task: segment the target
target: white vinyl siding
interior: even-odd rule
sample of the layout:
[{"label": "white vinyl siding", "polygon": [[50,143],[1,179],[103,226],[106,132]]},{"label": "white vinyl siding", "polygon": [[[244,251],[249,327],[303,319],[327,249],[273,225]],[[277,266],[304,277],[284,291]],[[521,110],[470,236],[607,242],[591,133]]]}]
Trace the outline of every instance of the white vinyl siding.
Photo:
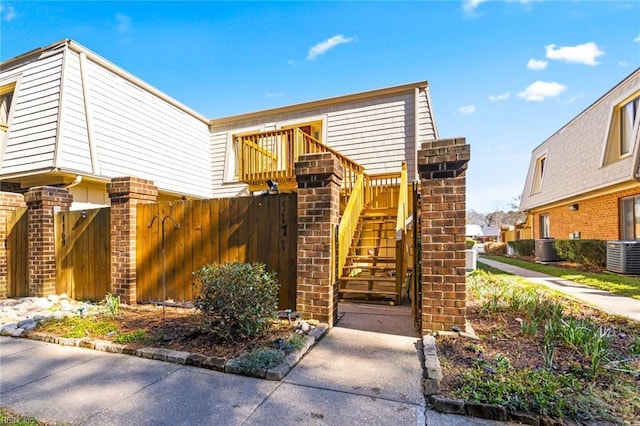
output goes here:
[{"label": "white vinyl siding", "polygon": [[[210,149],[208,124],[187,113],[96,63],[88,59],[85,64],[86,88],[90,102],[90,119],[92,125],[97,166],[96,174],[104,177],[133,176],[152,180],[162,190],[202,197],[212,196],[211,169],[209,158]],[[69,50],[69,63],[65,80],[63,137],[61,141],[59,166],[64,169],[91,172],[91,165],[86,113],[81,82],[79,55]]]},{"label": "white vinyl siding", "polygon": [[24,172],[53,166],[62,69],[63,53],[58,52],[49,56],[22,65],[14,69],[3,70],[0,75],[0,86],[5,80],[20,78],[20,84],[16,86],[13,103],[14,109],[0,169],[0,173],[4,174]]},{"label": "white vinyl siding", "polygon": [[[522,197],[521,209],[527,210],[623,182],[628,181],[632,177],[634,155],[628,155],[613,163],[603,165],[603,159],[609,137],[613,111],[621,101],[640,89],[640,70],[638,70],[580,114],[539,146],[532,153],[529,168]],[[544,177],[544,184],[539,192],[535,192],[537,159],[546,153]],[[637,152],[638,146],[633,146],[633,153]]]},{"label": "white vinyl siding", "polygon": [[[414,178],[416,152],[419,146],[415,142],[415,92],[411,90],[404,93],[375,97],[368,99],[342,103],[322,108],[313,108],[303,112],[266,116],[258,120],[239,121],[230,125],[217,126],[214,118],[211,137],[212,149],[212,164],[214,193],[231,196],[236,194],[243,186],[224,184],[225,162],[228,157],[228,150],[233,148],[229,136],[248,129],[271,129],[292,125],[296,122],[306,123],[323,119],[323,142],[364,166],[368,173],[399,171],[403,160],[407,162],[410,180]],[[425,89],[421,89],[419,95],[419,143],[435,139],[435,128]]]}]

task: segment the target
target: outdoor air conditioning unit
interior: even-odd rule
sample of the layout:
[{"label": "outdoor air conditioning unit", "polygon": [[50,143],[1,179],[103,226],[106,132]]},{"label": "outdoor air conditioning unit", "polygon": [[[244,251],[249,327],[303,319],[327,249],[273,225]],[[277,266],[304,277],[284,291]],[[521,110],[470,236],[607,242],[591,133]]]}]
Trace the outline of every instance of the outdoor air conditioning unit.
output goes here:
[{"label": "outdoor air conditioning unit", "polygon": [[561,260],[554,247],[553,246],[554,238],[545,238],[536,240],[535,241],[534,253],[536,259],[541,262],[555,262]]},{"label": "outdoor air conditioning unit", "polygon": [[607,270],[618,273],[625,274],[640,274],[640,241],[607,241]]}]

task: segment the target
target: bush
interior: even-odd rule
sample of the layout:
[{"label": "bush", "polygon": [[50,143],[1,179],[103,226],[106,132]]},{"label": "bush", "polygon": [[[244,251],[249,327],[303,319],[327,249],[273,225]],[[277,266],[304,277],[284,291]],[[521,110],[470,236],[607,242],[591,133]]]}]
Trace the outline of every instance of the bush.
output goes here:
[{"label": "bush", "polygon": [[274,273],[267,272],[264,264],[232,262],[233,263],[207,265],[193,273],[200,287],[200,293],[194,304],[202,313],[203,320],[201,325],[203,330],[212,334],[222,341],[234,341],[260,335],[266,331],[275,317],[278,303],[279,284],[276,279]]},{"label": "bush", "polygon": [[606,264],[606,241],[600,240],[587,240],[576,239],[572,240],[555,240],[553,244],[554,248],[559,256],[566,260],[584,265],[604,267]]},{"label": "bush", "polygon": [[513,249],[515,253],[521,256],[533,257],[535,253],[535,243],[533,239],[527,239],[523,240],[508,241],[510,242],[506,243]]},{"label": "bush", "polygon": [[484,253],[488,254],[489,255],[506,255],[506,243],[492,242],[488,242],[484,244]]},{"label": "bush", "polygon": [[469,238],[467,238],[465,242],[466,249],[472,249],[475,245],[475,241],[473,239]]}]

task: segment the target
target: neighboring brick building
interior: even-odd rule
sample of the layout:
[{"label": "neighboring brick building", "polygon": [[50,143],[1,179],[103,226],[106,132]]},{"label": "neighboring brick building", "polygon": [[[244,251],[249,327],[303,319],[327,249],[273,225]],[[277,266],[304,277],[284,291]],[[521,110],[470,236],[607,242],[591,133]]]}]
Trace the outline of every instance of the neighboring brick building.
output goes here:
[{"label": "neighboring brick building", "polygon": [[640,114],[640,67],[539,146],[533,150],[520,208],[529,214],[533,230],[533,238],[624,240],[640,240],[640,151],[638,147]]}]

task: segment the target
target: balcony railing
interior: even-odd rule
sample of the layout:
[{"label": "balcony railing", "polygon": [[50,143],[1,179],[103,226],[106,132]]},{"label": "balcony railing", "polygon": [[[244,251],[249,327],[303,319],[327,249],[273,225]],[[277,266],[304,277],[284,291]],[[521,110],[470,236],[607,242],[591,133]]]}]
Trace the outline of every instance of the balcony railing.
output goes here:
[{"label": "balcony railing", "polygon": [[342,187],[344,193],[349,194],[354,186],[358,176],[364,172],[364,167],[304,132],[299,128],[287,129],[263,132],[240,136],[236,137],[235,148],[238,180],[255,187],[266,186],[267,181],[271,180],[279,183],[295,182],[295,163],[303,154],[326,152],[331,152],[339,159],[344,171]]}]

